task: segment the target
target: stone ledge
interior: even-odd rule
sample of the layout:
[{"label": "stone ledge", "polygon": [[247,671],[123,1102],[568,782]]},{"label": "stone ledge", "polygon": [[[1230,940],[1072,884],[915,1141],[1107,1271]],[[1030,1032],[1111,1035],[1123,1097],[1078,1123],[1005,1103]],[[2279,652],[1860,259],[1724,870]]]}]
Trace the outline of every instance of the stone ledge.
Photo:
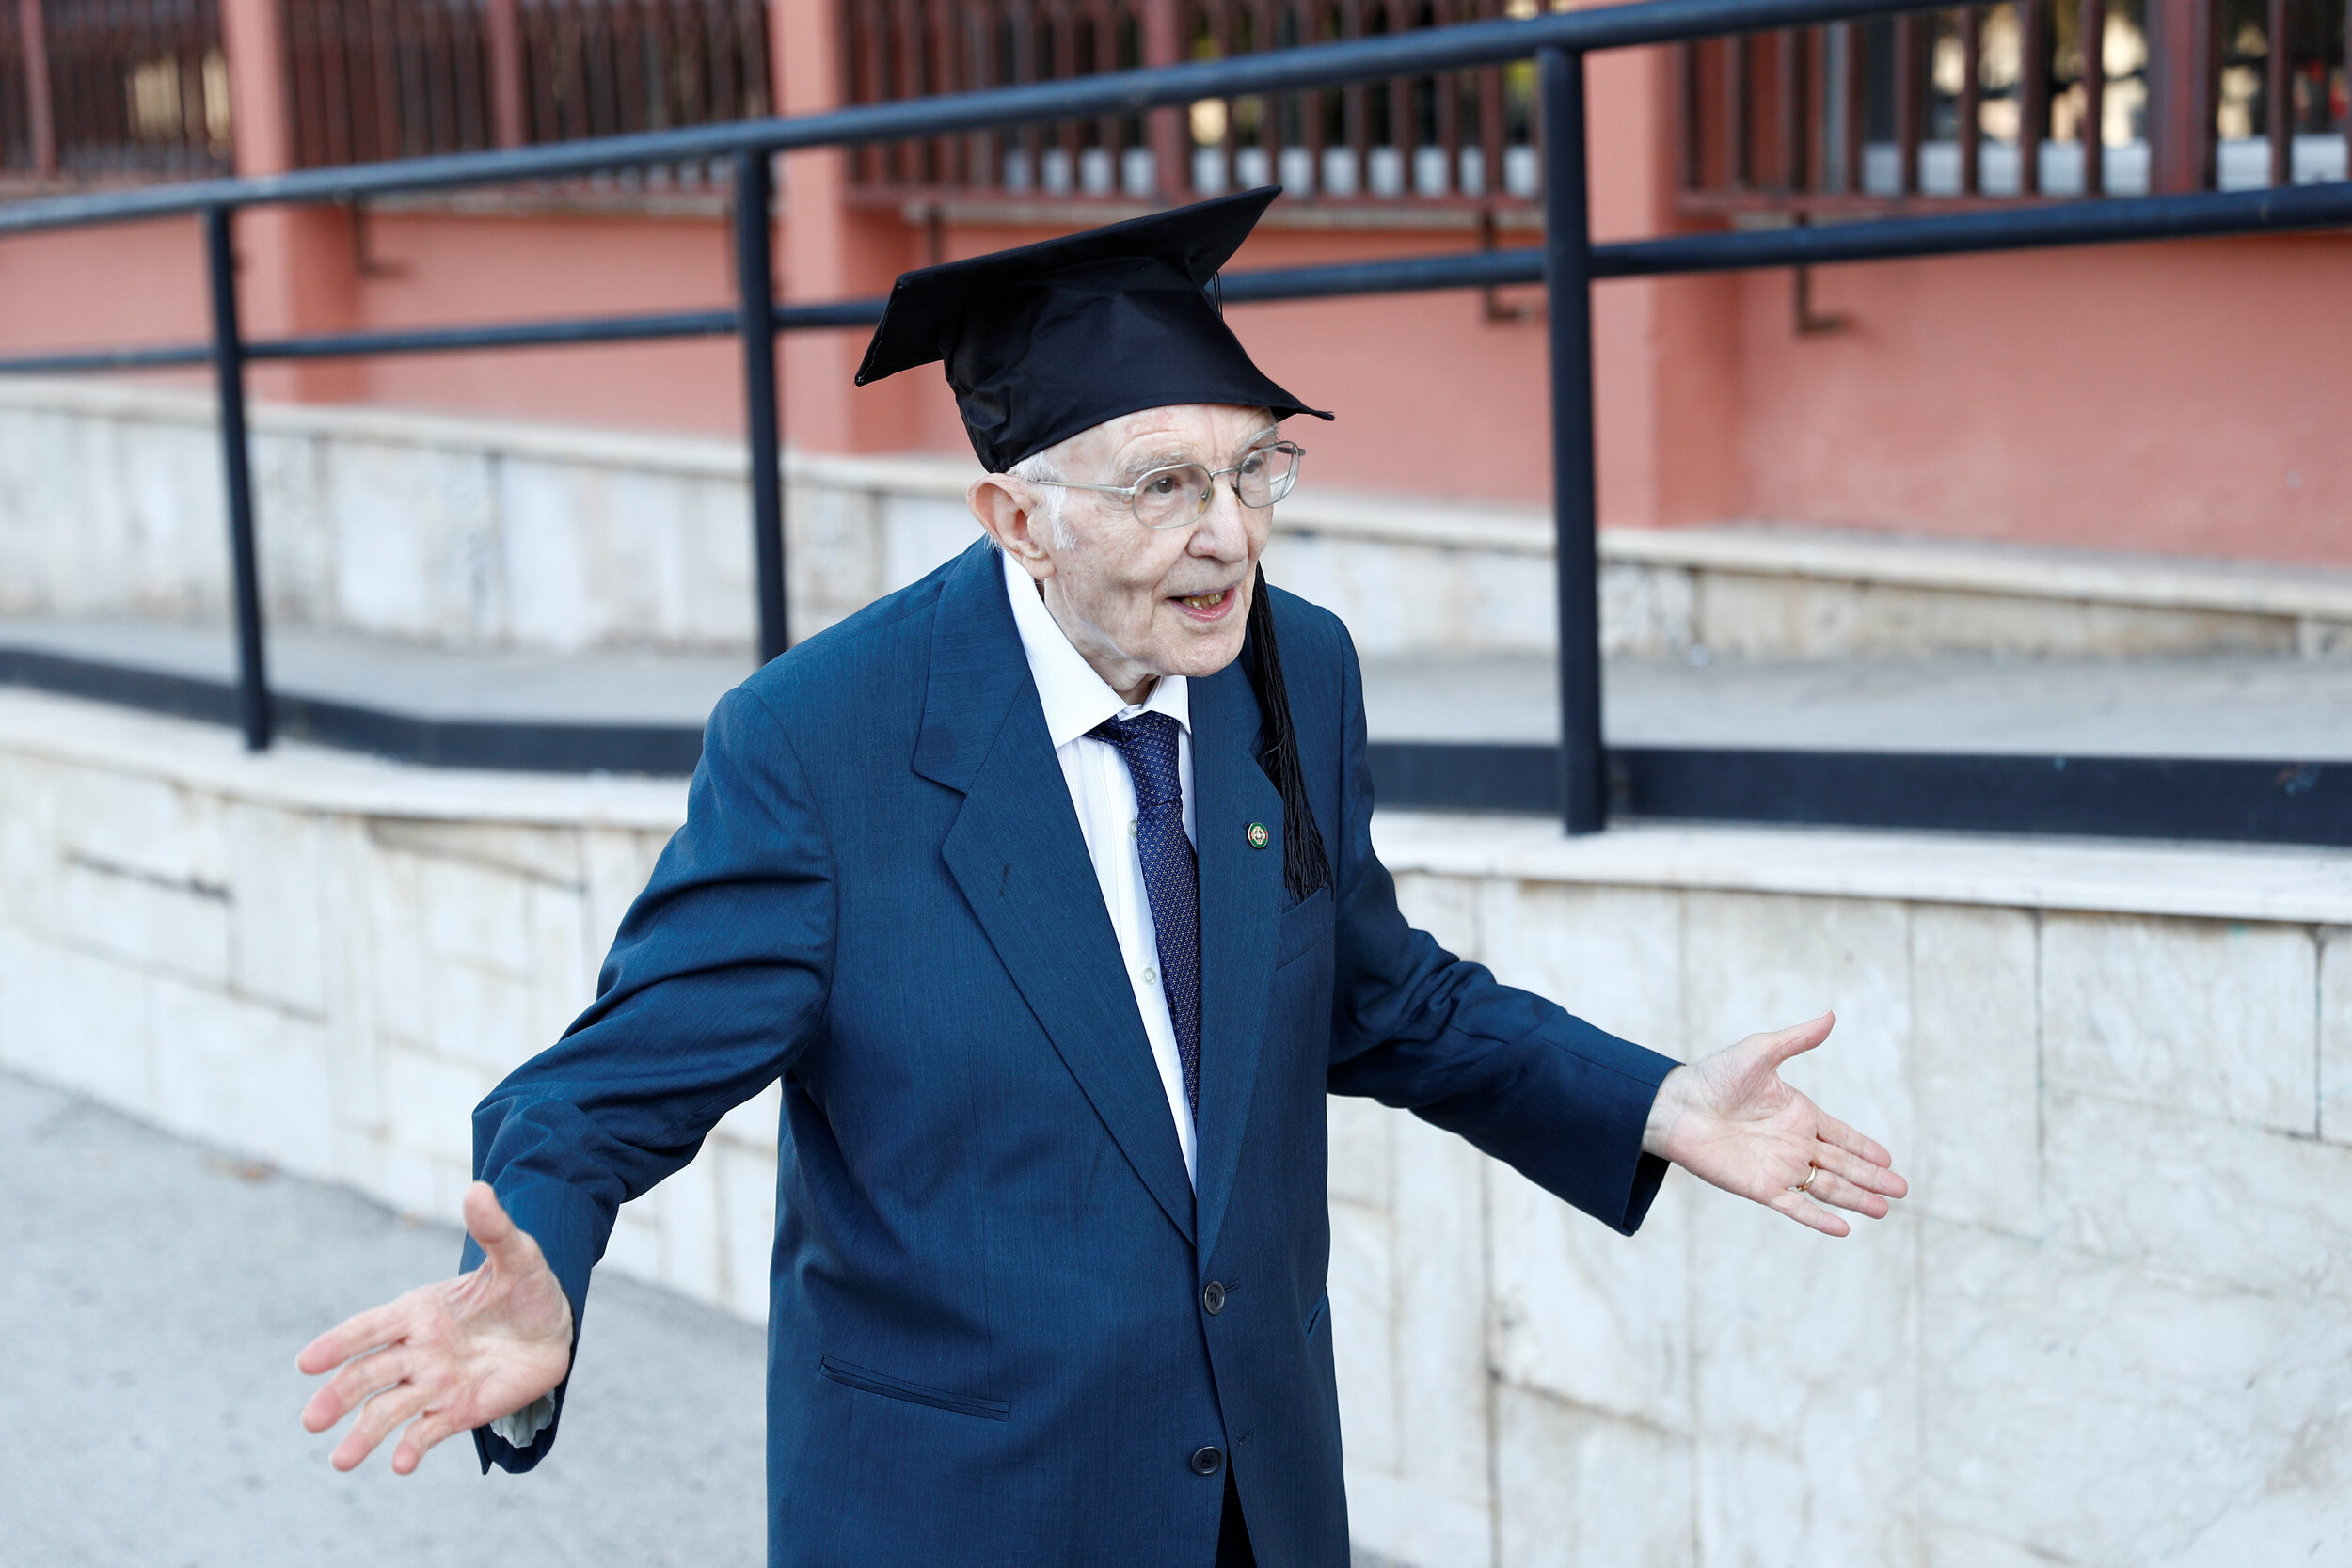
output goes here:
[{"label": "stone ledge", "polygon": [[0,750],[204,788],[229,797],[294,810],[371,816],[512,825],[580,826],[669,832],[684,822],[687,781],[597,774],[577,776],[423,768],[287,740],[262,756],[246,752],[235,731],[219,726],[18,689],[0,688]]},{"label": "stone ledge", "polygon": [[2014,597],[2352,621],[2352,572],[2303,565],[2233,560],[2175,558],[1953,539],[1938,539],[1751,522],[1672,529],[1605,529],[1599,549],[1604,561],[1721,573],[1909,587]]},{"label": "stone ledge", "polygon": [[[1631,571],[1912,590],[1979,598],[2352,624],[2352,572],[2281,562],[2173,558],[1961,539],[1936,539],[1751,521],[1670,528],[1603,527],[1598,546],[1603,564]],[[267,404],[251,410],[257,435],[361,442],[691,479],[741,482],[745,462],[742,443],[729,438],[561,426],[371,406]],[[1520,502],[1396,497],[1312,486],[1279,510],[1279,534],[1535,559],[1551,555],[1552,526],[1547,510]],[[833,454],[787,451],[786,476],[803,486],[958,503],[977,467],[960,454]],[[56,378],[0,380],[0,409],[69,414],[210,429],[215,406],[210,393]]]},{"label": "stone ledge", "polygon": [[[1375,819],[1375,844],[1391,870],[1580,884],[1739,891],[2244,920],[2352,924],[2352,851],[2302,847],[2191,844],[1739,826],[1626,824],[1596,837],[1569,839],[1547,820],[1385,812]],[[593,826],[669,832],[684,822],[686,782],[605,775],[567,776],[419,768],[290,741],[257,758],[227,728],[21,689],[0,689],[0,749],[203,787],[231,797],[303,811],[508,825]]]},{"label": "stone ledge", "polygon": [[1549,822],[1526,819],[1384,812],[1373,823],[1375,845],[1390,870],[1592,885],[1732,891],[2235,920],[2335,924],[2352,920],[2352,851],[2308,847],[2202,844],[1772,827],[1627,824],[1591,837],[1569,839]]}]

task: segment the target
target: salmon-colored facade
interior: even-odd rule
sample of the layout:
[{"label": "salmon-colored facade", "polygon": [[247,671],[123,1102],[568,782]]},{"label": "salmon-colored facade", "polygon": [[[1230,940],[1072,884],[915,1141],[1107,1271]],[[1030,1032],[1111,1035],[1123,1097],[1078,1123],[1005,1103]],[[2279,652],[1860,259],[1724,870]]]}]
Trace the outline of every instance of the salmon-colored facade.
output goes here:
[{"label": "salmon-colored facade", "polygon": [[[1603,283],[1596,299],[1604,522],[1642,527],[1746,518],[2050,544],[2352,566],[2352,235],[2326,234],[1834,266],[1812,277],[1812,310],[1837,328],[1801,332],[1788,273]],[[729,232],[719,196],[644,199],[595,194],[469,196],[347,209],[259,210],[239,218],[242,302],[254,336],[725,306],[732,298]],[[1313,480],[1334,488],[1543,504],[1550,472],[1539,290],[1235,307],[1235,325],[1273,375],[1340,412],[1337,423],[1302,430]],[[731,340],[425,356],[256,369],[262,398],[370,403],[602,426],[723,433],[740,429],[739,371]],[[194,224],[172,222],[0,240],[0,352],[189,340],[204,331],[202,263]],[[826,150],[782,160],[777,240],[780,294],[806,302],[881,293],[900,269],[1039,238],[1052,228],[951,210],[929,222],[852,197],[842,155]],[[789,334],[784,351],[787,440],[816,451],[964,451],[946,388],[931,372],[852,389],[862,332]],[[1676,77],[1662,54],[1599,55],[1590,64],[1593,196],[1597,238],[1635,237],[1689,227],[1674,181]],[[1239,257],[1240,268],[1466,249],[1479,239],[1463,222],[1400,208],[1387,226],[1334,226],[1284,202]],[[262,68],[273,0],[226,0],[239,169],[255,173],[289,166],[282,83]],[[841,101],[834,0],[774,0],[769,30],[779,108],[796,115]],[[1072,200],[1051,210],[1065,229],[1137,210]]]}]

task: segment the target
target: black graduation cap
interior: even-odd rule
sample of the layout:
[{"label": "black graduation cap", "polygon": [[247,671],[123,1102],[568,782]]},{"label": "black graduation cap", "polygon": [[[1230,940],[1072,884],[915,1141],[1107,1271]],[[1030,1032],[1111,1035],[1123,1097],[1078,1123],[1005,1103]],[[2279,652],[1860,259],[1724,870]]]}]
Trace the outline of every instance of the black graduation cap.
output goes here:
[{"label": "black graduation cap", "polygon": [[1208,286],[1281,188],[1267,186],[1001,252],[913,271],[898,277],[855,380],[860,386],[941,359],[976,452],[989,472],[1000,472],[1067,437],[1125,413],[1177,404],[1221,404],[1268,407],[1278,418],[1299,413],[1333,417],[1300,402],[1256,369],[1225,322]]}]

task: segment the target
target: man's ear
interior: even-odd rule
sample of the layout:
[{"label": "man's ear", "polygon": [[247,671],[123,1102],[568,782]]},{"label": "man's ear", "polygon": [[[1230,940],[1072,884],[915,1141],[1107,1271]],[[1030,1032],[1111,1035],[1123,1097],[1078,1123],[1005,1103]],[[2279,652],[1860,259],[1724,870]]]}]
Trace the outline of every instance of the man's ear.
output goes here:
[{"label": "man's ear", "polygon": [[981,527],[1006,554],[1041,581],[1053,575],[1054,565],[1040,518],[1032,508],[1030,487],[1021,480],[1009,475],[986,475],[972,482],[967,490],[967,506]]}]

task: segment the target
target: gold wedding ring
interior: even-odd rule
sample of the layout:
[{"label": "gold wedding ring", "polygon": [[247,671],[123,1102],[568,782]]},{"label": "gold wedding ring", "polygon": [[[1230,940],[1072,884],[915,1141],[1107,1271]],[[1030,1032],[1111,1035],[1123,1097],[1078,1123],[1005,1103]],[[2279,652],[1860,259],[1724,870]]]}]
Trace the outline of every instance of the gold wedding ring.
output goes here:
[{"label": "gold wedding ring", "polygon": [[1808,1175],[1803,1182],[1792,1186],[1790,1190],[1800,1193],[1806,1193],[1820,1173],[1820,1167],[1816,1164],[1809,1164]]}]

